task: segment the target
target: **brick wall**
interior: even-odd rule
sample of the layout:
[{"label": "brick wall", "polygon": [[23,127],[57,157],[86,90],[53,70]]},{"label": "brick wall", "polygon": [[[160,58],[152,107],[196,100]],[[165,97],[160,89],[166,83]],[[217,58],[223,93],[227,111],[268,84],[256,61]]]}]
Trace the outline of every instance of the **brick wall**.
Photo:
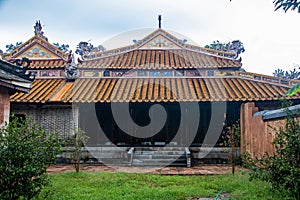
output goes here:
[{"label": "brick wall", "polygon": [[254,113],[258,112],[258,108],[256,107],[254,103],[246,103],[241,106],[241,146],[241,153],[248,152],[252,158],[256,157],[261,158],[265,152],[271,154],[274,152],[274,148],[271,144],[275,136],[276,132],[274,129],[275,127],[277,129],[285,125],[285,119],[280,118],[269,120],[264,121],[262,115],[253,116]]},{"label": "brick wall", "polygon": [[77,117],[74,111],[71,106],[50,105],[46,105],[40,106],[27,104],[19,105],[14,105],[13,103],[11,111],[12,112],[16,114],[25,114],[27,118],[28,117],[31,117],[33,121],[39,125],[40,125],[45,129],[47,133],[54,133],[54,132],[58,133],[63,137],[65,137],[70,134],[75,127],[77,127],[77,121],[76,117]]},{"label": "brick wall", "polygon": [[3,126],[6,120],[7,123],[9,120],[10,108],[10,104],[8,90],[2,87],[0,87],[0,126]]}]

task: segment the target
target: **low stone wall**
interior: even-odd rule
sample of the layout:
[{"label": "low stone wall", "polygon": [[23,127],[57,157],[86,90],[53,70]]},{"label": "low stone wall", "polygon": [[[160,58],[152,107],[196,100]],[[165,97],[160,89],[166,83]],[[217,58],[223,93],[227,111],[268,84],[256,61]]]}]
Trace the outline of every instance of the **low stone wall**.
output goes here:
[{"label": "low stone wall", "polygon": [[[241,122],[241,153],[248,152],[253,159],[255,157],[260,158],[266,153],[272,155],[275,149],[272,144],[278,129],[285,126],[285,118],[286,114],[283,109],[276,110],[270,111],[266,111],[258,112],[258,108],[256,107],[254,103],[246,103],[241,105],[241,114],[240,118]],[[299,108],[294,106],[291,109],[295,110]]]}]

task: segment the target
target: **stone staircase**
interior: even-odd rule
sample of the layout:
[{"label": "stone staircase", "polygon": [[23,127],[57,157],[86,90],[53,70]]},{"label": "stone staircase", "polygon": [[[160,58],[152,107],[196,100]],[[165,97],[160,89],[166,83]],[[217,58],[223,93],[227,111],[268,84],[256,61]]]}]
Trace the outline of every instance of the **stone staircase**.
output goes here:
[{"label": "stone staircase", "polygon": [[[221,164],[228,163],[228,155],[232,149],[228,148],[224,148],[216,147],[212,148],[198,147],[174,147],[176,146],[168,147],[149,147],[87,147],[83,148],[81,158],[81,163],[92,164],[119,165],[124,166],[144,166],[155,167],[174,166],[191,167],[191,161],[193,158],[193,164]],[[72,155],[73,147],[64,147],[62,153],[58,157],[58,162],[63,164],[68,163],[75,163],[72,160]],[[239,156],[239,150],[238,153]]]},{"label": "stone staircase", "polygon": [[130,166],[156,167],[173,166],[191,167],[191,162],[190,153],[188,149],[189,148],[177,147],[137,147],[135,148],[131,148],[128,152],[128,161]]}]

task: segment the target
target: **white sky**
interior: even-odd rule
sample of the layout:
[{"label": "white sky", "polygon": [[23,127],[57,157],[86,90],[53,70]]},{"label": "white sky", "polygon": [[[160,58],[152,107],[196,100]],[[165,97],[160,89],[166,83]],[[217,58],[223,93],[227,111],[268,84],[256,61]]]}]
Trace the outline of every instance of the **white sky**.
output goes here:
[{"label": "white sky", "polygon": [[5,45],[18,42],[24,42],[33,36],[33,27],[37,19],[44,25],[43,30],[51,43],[69,44],[74,53],[77,44],[81,41],[89,41],[96,46],[102,43],[106,44],[109,39],[121,33],[144,28],[157,28],[158,24],[157,19],[158,14],[162,14],[162,28],[180,33],[193,40],[200,46],[204,46],[218,40],[225,43],[237,39],[242,41],[246,50],[242,55],[243,61],[243,66],[247,71],[271,75],[275,69],[280,68],[287,70],[292,69],[296,64],[300,64],[300,30],[298,26],[300,21],[300,14],[291,10],[285,14],[282,10],[274,12],[273,0],[217,0],[104,0],[100,1],[92,0],[12,0],[0,0],[0,49],[6,50]]}]

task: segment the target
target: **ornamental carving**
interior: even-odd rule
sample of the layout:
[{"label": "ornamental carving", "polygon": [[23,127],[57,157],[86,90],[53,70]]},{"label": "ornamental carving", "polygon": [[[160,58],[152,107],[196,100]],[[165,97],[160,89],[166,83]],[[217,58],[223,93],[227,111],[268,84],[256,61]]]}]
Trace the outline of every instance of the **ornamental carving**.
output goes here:
[{"label": "ornamental carving", "polygon": [[49,58],[51,57],[49,53],[47,52],[42,51],[39,47],[35,47],[33,48],[29,51],[25,53],[26,56],[31,57],[44,57]]},{"label": "ornamental carving", "polygon": [[226,57],[231,57],[236,58],[242,53],[245,51],[243,44],[240,40],[233,40],[232,42],[228,42],[227,44],[219,42],[218,40],[217,40],[212,43],[213,44],[207,45],[206,44],[205,48],[213,49],[215,50],[222,51],[226,52],[235,53],[235,56],[230,55]]},{"label": "ornamental carving", "polygon": [[16,66],[13,70],[17,73],[18,73],[19,76],[30,80],[34,80],[34,77],[32,73],[30,72],[27,74],[25,74],[28,69],[30,64],[30,60],[27,58],[23,57],[22,59],[18,59],[13,62],[15,63],[17,67]]},{"label": "ornamental carving", "polygon": [[235,40],[226,44],[225,49],[226,50],[229,52],[234,52],[236,53],[236,57],[235,57],[236,59],[239,55],[240,54],[244,52],[245,50],[243,44],[240,40]]},{"label": "ornamental carving", "polygon": [[65,75],[67,79],[73,80],[77,78],[79,73],[78,66],[76,62],[75,61],[75,57],[73,53],[72,54],[72,50],[69,55],[69,57],[65,67]]},{"label": "ornamental carving", "polygon": [[53,43],[54,46],[60,50],[66,53],[67,53],[71,50],[69,50],[69,45],[67,44],[68,45],[63,44],[61,45],[58,43]]},{"label": "ornamental carving", "polygon": [[17,42],[16,45],[10,44],[11,45],[6,45],[6,53],[9,53],[19,47],[22,43],[23,42]]},{"label": "ornamental carving", "polygon": [[154,40],[147,45],[148,48],[155,47],[163,47],[172,48],[173,46],[173,44],[166,40],[162,38],[158,38]]},{"label": "ornamental carving", "polygon": [[80,42],[77,46],[75,53],[81,55],[81,56],[85,54],[88,54],[96,52],[101,52],[105,51],[105,48],[101,45],[96,46],[98,47],[94,47],[91,43],[85,42],[81,41],[83,42]]}]

